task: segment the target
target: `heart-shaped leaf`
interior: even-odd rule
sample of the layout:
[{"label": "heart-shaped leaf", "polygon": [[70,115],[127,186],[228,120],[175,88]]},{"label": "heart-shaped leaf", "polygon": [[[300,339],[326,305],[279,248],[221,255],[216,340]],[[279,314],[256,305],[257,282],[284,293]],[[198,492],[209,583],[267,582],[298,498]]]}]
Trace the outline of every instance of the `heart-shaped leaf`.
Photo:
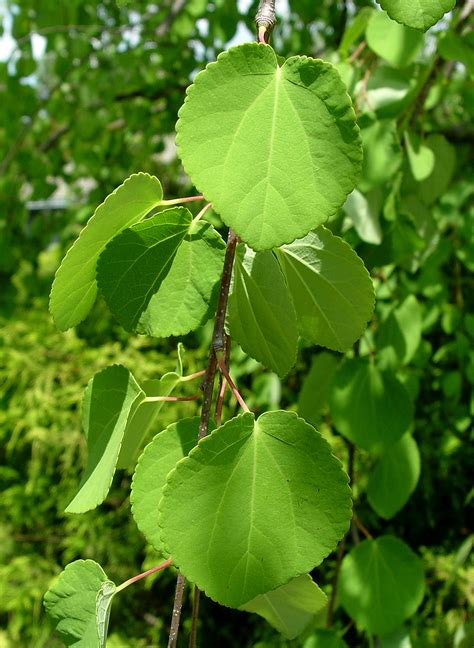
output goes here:
[{"label": "heart-shaped leaf", "polygon": [[314,428],[291,412],[274,411],[263,413],[256,422],[252,413],[247,413],[231,420],[202,440],[176,467],[169,475],[159,507],[159,523],[164,547],[184,575],[212,598],[224,605],[239,607],[259,595],[277,588],[303,573],[307,573],[333,550],[347,529],[351,513],[350,489],[347,484],[347,476],[340,463],[331,453],[329,445]]},{"label": "heart-shaped leaf", "polygon": [[292,241],[327,220],[344,202],[347,195],[354,187],[361,163],[361,146],[352,105],[339,75],[329,63],[305,57],[290,57],[280,67],[274,51],[267,44],[247,43],[223,53],[201,73],[197,75],[180,112],[177,127],[178,152],[184,166],[194,183],[212,204],[225,223],[234,229],[244,242],[256,250],[267,249]]}]

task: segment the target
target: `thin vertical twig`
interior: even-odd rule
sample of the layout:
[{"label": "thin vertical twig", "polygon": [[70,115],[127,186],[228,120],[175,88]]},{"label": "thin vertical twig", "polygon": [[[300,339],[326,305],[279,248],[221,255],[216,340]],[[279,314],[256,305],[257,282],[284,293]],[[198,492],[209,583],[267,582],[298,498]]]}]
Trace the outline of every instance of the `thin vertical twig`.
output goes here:
[{"label": "thin vertical twig", "polygon": [[171,624],[168,643],[168,648],[175,648],[177,643],[182,605],[185,582],[185,578],[180,574],[178,574],[176,585],[175,596],[173,608]]}]

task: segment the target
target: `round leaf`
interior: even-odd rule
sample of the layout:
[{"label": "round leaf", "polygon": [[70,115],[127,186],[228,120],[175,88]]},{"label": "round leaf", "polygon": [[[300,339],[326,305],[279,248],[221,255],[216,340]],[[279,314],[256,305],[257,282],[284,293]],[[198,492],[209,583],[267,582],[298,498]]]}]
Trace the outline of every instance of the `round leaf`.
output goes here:
[{"label": "round leaf", "polygon": [[455,0],[377,0],[381,6],[393,20],[412,28],[424,31],[438,22],[445,13],[453,9],[456,3]]},{"label": "round leaf", "polygon": [[353,109],[345,88],[338,74],[329,63],[305,57],[290,57],[280,68],[274,51],[267,45],[250,43],[233,48],[223,53],[201,73],[197,75],[180,112],[177,127],[178,152],[186,171],[196,186],[213,205],[225,223],[234,229],[244,242],[256,250],[267,249],[292,241],[327,220],[343,204],[348,193],[353,189],[361,164],[361,147]]},{"label": "round leaf", "polygon": [[119,187],[99,206],[63,260],[56,274],[50,297],[50,309],[57,327],[61,330],[65,330],[77,324],[85,318],[93,304],[97,293],[96,274],[96,266],[99,256],[109,242],[124,229],[138,222],[149,212],[161,202],[163,196],[161,184],[157,178],[145,173],[139,173],[131,176]]},{"label": "round leaf", "polygon": [[395,22],[383,11],[376,11],[369,20],[366,32],[367,45],[377,54],[395,67],[405,67],[413,62],[423,45],[424,37],[420,32]]},{"label": "round leaf", "polygon": [[72,645],[76,648],[105,648],[111,602],[116,590],[115,584],[109,580],[99,564],[91,560],[77,560],[66,567],[49,589],[44,597],[44,606],[47,613],[53,621],[57,632],[68,647]]},{"label": "round leaf", "polygon": [[382,635],[390,633],[399,627],[403,621],[414,613],[422,601],[424,592],[424,577],[421,561],[405,543],[393,536],[383,536],[374,540],[365,540],[358,545],[344,558],[341,568],[339,584],[339,593],[342,606],[355,621],[359,627],[373,634]]},{"label": "round leaf", "polygon": [[397,442],[407,430],[413,418],[413,406],[405,388],[391,371],[381,371],[364,360],[355,359],[346,361],[336,370],[330,387],[329,400],[330,412],[335,426],[340,434],[362,448],[378,453]]},{"label": "round leaf", "polygon": [[300,574],[307,573],[332,551],[347,529],[351,513],[350,491],[347,476],[340,463],[332,454],[328,444],[315,429],[293,413],[281,411],[266,412],[256,421],[250,412],[231,420],[204,439],[175,467],[163,489],[159,519],[163,544],[183,574],[219,603],[233,607],[239,607],[259,595],[280,587]]},{"label": "round leaf", "polygon": [[367,491],[368,500],[374,510],[383,518],[390,519],[404,506],[417,485],[420,473],[420,456],[417,444],[410,434],[406,434],[383,455],[369,476]]},{"label": "round leaf", "polygon": [[300,333],[308,341],[334,350],[345,351],[359,338],[372,314],[374,305],[374,291],[370,277],[362,261],[347,243],[323,227],[305,237],[277,250],[277,256],[280,261],[295,305]]},{"label": "round leaf", "polygon": [[168,475],[180,459],[186,456],[197,443],[199,426],[199,417],[183,419],[171,425],[154,437],[153,441],[147,445],[139,459],[133,478],[131,492],[131,500],[132,514],[139,529],[145,536],[148,542],[160,553],[166,555],[161,542],[158,521],[158,507],[162,494],[162,489]]}]

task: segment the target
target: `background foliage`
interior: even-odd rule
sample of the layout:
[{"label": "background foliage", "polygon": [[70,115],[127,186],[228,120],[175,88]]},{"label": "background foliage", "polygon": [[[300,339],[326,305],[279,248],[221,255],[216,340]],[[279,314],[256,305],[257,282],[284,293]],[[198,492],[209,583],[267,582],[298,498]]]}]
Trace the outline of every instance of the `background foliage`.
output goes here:
[{"label": "background foliage", "polygon": [[[3,96],[0,135],[0,482],[2,491],[0,541],[0,646],[58,646],[42,613],[41,596],[65,563],[80,557],[97,559],[116,583],[157,562],[129,516],[129,476],[122,471],[101,510],[81,516],[64,515],[64,509],[76,490],[85,457],[78,407],[89,376],[113,362],[123,362],[141,379],[154,378],[175,367],[177,342],[127,336],[99,301],[87,321],[68,333],[55,332],[46,309],[51,279],[64,251],[101,200],[133,172],[144,171],[158,175],[169,198],[193,191],[176,160],[173,135],[177,112],[192,76],[234,39],[251,41],[256,4],[193,0],[158,3],[73,1],[68,3],[4,2],[0,81]],[[473,42],[470,21],[462,3],[424,36],[416,31],[398,58],[393,58],[399,41],[371,2],[298,1],[281,8],[273,42],[278,54],[322,56],[336,64],[352,95],[362,130],[365,157],[362,179],[343,210],[330,223],[331,230],[351,243],[370,269],[377,291],[376,314],[356,351],[397,374],[415,406],[412,430],[422,457],[420,479],[407,505],[388,521],[375,506],[367,478],[374,462],[369,453],[358,451],[354,479],[357,515],[374,535],[395,533],[423,558],[428,589],[420,609],[406,624],[412,646],[471,646],[468,618],[474,602],[468,519],[473,494],[467,471],[473,460],[472,433],[474,366],[473,270],[474,266],[474,186],[472,171]],[[260,412],[280,406],[295,410],[319,426],[343,461],[348,459],[346,445],[336,432],[326,403],[330,376],[340,362],[340,355],[302,347],[296,369],[283,381],[234,348],[232,370],[253,410]],[[111,646],[161,646],[166,638],[174,581],[170,571],[129,590],[113,603]],[[289,646],[263,620],[203,602],[200,633],[218,645]],[[200,370],[210,334],[206,328],[184,339],[186,371]],[[339,606],[334,619],[349,646],[366,646],[368,639],[357,632]],[[162,409],[160,427],[196,410],[192,403]],[[334,569],[334,558],[317,571],[317,581],[327,589]],[[318,646],[317,640],[308,630],[307,646]]]}]

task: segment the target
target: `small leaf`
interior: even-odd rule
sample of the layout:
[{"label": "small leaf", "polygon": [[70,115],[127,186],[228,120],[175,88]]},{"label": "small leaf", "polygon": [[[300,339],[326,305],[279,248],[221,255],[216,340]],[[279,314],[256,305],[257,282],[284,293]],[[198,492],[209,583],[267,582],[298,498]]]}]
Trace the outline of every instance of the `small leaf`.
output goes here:
[{"label": "small leaf", "polygon": [[417,193],[423,202],[428,205],[433,204],[440,196],[444,194],[450,183],[454,174],[456,167],[456,150],[443,135],[435,134],[429,136],[425,141],[425,145],[433,151],[435,158],[435,164],[432,173],[418,185],[415,193]]},{"label": "small leaf", "polygon": [[474,74],[474,40],[472,31],[465,32],[461,35],[450,29],[444,33],[438,41],[438,51],[442,58],[449,61],[459,61],[466,67],[468,74],[472,77]]},{"label": "small leaf", "polygon": [[376,11],[370,18],[366,31],[367,44],[373,51],[392,65],[396,67],[405,67],[411,64],[415,59],[422,47],[424,42],[424,36],[420,32],[393,21],[389,17],[384,11]]},{"label": "small leaf", "polygon": [[417,444],[411,435],[406,434],[385,453],[384,453],[369,476],[367,491],[368,500],[373,509],[384,519],[389,519],[395,516],[398,511],[402,509],[417,485],[420,473],[420,456]]},{"label": "small leaf", "polygon": [[456,3],[455,0],[377,0],[381,6],[393,20],[412,28],[425,31],[439,21],[445,13],[453,9]]},{"label": "small leaf", "polygon": [[412,173],[416,181],[420,182],[430,176],[433,171],[435,163],[435,157],[433,151],[428,147],[421,144],[418,137],[407,131],[404,134],[405,143],[409,162]]},{"label": "small leaf", "polygon": [[141,389],[130,372],[122,365],[113,365],[96,374],[89,383],[85,391],[83,403],[83,428],[87,438],[88,452],[87,466],[79,487],[79,491],[65,510],[69,513],[82,513],[94,508],[104,500],[110,488],[115,471],[124,433],[130,416],[137,404],[145,398],[145,394]]},{"label": "small leaf", "polygon": [[359,338],[372,314],[374,305],[374,291],[370,277],[361,260],[348,244],[324,227],[320,228],[305,237],[281,248],[276,251],[284,272],[295,306],[300,334],[308,341],[334,350],[345,351]]},{"label": "small leaf", "polygon": [[359,237],[364,241],[371,244],[379,245],[382,240],[382,232],[380,224],[378,211],[372,208],[367,199],[360,191],[354,190],[348,197],[343,210],[348,214],[351,219]]},{"label": "small leaf", "polygon": [[400,365],[405,365],[409,363],[415,354],[420,344],[422,331],[422,315],[420,305],[414,295],[409,295],[399,306],[391,312],[386,321],[381,324],[377,332],[376,344],[379,358],[379,367],[384,368],[396,368]]},{"label": "small leaf", "polygon": [[323,409],[326,405],[327,401],[328,389],[335,371],[339,363],[339,358],[333,354],[326,352],[322,352],[315,355],[312,362],[311,368],[304,380],[298,399],[298,414],[309,423],[316,426],[320,421]]},{"label": "small leaf", "polygon": [[180,459],[187,456],[191,449],[197,444],[199,428],[199,417],[181,420],[168,426],[165,430],[156,435],[151,443],[147,445],[139,459],[132,482],[131,499],[132,513],[138,527],[148,542],[162,555],[167,555],[161,543],[158,521],[158,506],[162,496],[162,489],[170,472]]},{"label": "small leaf", "polygon": [[105,648],[112,599],[116,590],[115,584],[109,580],[99,564],[91,560],[77,560],[66,567],[49,589],[44,597],[44,606],[47,613],[53,621],[57,632],[66,645],[78,648]]},{"label": "small leaf", "polygon": [[391,633],[380,638],[380,648],[412,648],[412,644],[410,638],[409,632],[404,626]]},{"label": "small leaf", "polygon": [[61,330],[65,330],[76,325],[86,317],[95,300],[97,292],[96,275],[96,266],[99,256],[107,244],[111,240],[124,229],[138,222],[155,207],[159,204],[163,196],[161,184],[157,178],[145,173],[139,173],[131,176],[107,198],[97,209],[63,260],[56,274],[50,297],[50,310],[56,325]]},{"label": "small leaf", "polygon": [[193,218],[188,209],[179,207],[163,211],[145,221],[125,230],[110,242],[100,256],[97,266],[97,279],[99,288],[109,308],[123,327],[129,332],[139,328],[140,318],[145,312],[152,297],[158,290],[169,271],[176,253],[188,231]]},{"label": "small leaf", "polygon": [[391,446],[399,440],[410,426],[413,416],[413,406],[406,390],[391,371],[381,371],[361,358],[344,361],[336,371],[330,388],[329,403],[331,416],[338,432],[361,448],[378,453]]},{"label": "small leaf", "polygon": [[405,543],[392,536],[383,536],[373,540],[365,540],[355,547],[343,560],[340,573],[339,588],[341,604],[350,616],[355,620],[358,627],[373,634],[384,635],[394,631],[409,617],[414,614],[423,599],[424,591],[424,577],[421,561]]},{"label": "small leaf", "polygon": [[346,642],[333,630],[318,629],[303,643],[303,648],[349,648]]},{"label": "small leaf", "polygon": [[184,335],[197,328],[208,319],[215,309],[218,285],[222,270],[226,245],[220,235],[208,222],[197,222],[183,240],[177,251],[170,268],[159,287],[158,291],[152,296],[146,309],[141,316],[137,332],[159,337],[164,337]]},{"label": "small leaf", "polygon": [[402,163],[402,155],[396,123],[392,120],[384,119],[376,121],[361,131],[364,155],[362,177],[358,184],[359,189],[365,193],[379,186],[385,184],[395,175]]},{"label": "small leaf", "polygon": [[[117,462],[117,468],[128,468],[135,463],[144,441],[148,432],[154,423],[165,402],[163,401],[153,401],[149,402],[140,400],[136,402],[136,407],[132,408],[124,434],[119,456]],[[180,381],[181,376],[174,372],[168,372],[160,379],[143,381],[142,388],[147,397],[169,396]]]},{"label": "small leaf", "polygon": [[307,573],[335,548],[347,529],[351,513],[350,490],[347,485],[347,476],[327,443],[315,429],[293,413],[281,411],[264,412],[256,422],[252,413],[246,413],[231,420],[204,439],[175,468],[168,477],[160,504],[159,522],[163,544],[184,576],[221,604],[237,608],[259,595],[277,588],[303,573]]},{"label": "small leaf", "polygon": [[272,252],[267,251],[256,253],[239,245],[235,261],[232,291],[229,297],[228,311],[230,334],[238,342],[245,352],[281,376],[285,376],[296,362],[298,334],[296,320],[296,315],[292,299],[279,265]]},{"label": "small leaf", "polygon": [[288,639],[293,639],[302,633],[311,620],[327,603],[327,597],[312,579],[308,573],[293,579],[286,584],[272,591],[258,596],[240,607],[241,610],[258,614],[262,617]]},{"label": "small leaf", "polygon": [[351,102],[342,81],[331,64],[307,57],[290,57],[280,68],[274,51],[267,44],[247,43],[220,54],[217,60],[196,76],[180,111],[177,132],[178,152],[186,171],[199,189],[213,205],[225,223],[234,229],[244,242],[256,250],[268,249],[291,241],[324,222],[337,211],[353,188],[360,168],[361,154],[359,135]]}]

